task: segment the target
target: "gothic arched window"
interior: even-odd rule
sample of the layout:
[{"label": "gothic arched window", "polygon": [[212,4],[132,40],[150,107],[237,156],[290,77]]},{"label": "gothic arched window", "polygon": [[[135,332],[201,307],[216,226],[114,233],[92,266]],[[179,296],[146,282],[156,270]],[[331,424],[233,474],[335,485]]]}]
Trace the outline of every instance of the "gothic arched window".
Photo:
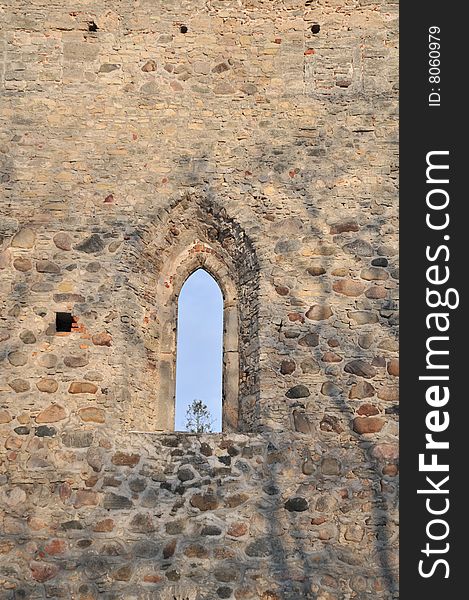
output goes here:
[{"label": "gothic arched window", "polygon": [[[139,310],[135,310],[131,321],[123,327],[122,336],[126,340],[129,356],[123,379],[126,387],[121,396],[128,402],[129,409],[123,412],[126,421],[133,430],[146,431],[171,431],[183,429],[180,417],[175,423],[177,342],[178,328],[178,307],[184,284],[198,277],[214,278],[213,285],[218,286],[222,296],[223,338],[222,346],[221,431],[252,431],[261,425],[265,415],[260,400],[260,347],[259,343],[260,269],[253,244],[241,226],[228,216],[226,209],[213,201],[186,194],[171,207],[156,214],[153,225],[142,228],[125,250],[129,266],[129,283],[126,292],[129,296],[136,294],[138,306],[143,308],[144,315],[140,324],[137,317]],[[208,401],[205,395],[193,389],[186,399]]]},{"label": "gothic arched window", "polygon": [[[184,283],[178,298],[176,364],[176,392],[175,427],[177,431],[192,430],[197,431],[204,427],[209,427],[212,432],[219,432],[222,428],[222,375],[223,341],[223,296],[220,288],[215,280],[208,272],[201,268],[193,272]],[[194,420],[198,420],[190,425],[187,419],[187,412],[190,408]],[[203,405],[207,407],[208,415],[200,412]],[[202,403],[193,405],[198,401]]]}]

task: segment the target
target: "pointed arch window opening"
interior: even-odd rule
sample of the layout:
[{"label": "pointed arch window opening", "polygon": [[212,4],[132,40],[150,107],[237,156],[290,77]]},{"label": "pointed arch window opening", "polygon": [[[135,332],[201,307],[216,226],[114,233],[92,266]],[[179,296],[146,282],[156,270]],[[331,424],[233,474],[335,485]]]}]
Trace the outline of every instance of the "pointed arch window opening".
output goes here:
[{"label": "pointed arch window opening", "polygon": [[179,421],[176,425],[176,376],[179,297],[185,284],[193,274],[200,270],[209,274],[221,292],[222,302],[223,327],[222,358],[221,432],[234,432],[239,430],[240,416],[240,405],[239,392],[240,388],[239,313],[238,288],[232,276],[233,267],[225,257],[220,256],[208,243],[196,240],[188,244],[181,244],[179,248],[173,255],[159,281],[157,303],[160,308],[158,391],[156,398],[156,428],[163,431],[179,430]]},{"label": "pointed arch window opening", "polygon": [[214,277],[205,269],[199,266],[186,278],[177,299],[176,365],[175,406],[175,431],[188,431],[187,411],[193,401],[200,400],[206,405],[210,413],[209,420],[204,419],[205,425],[210,424],[212,433],[222,432],[223,410],[223,356],[224,334],[224,298],[220,286]]}]

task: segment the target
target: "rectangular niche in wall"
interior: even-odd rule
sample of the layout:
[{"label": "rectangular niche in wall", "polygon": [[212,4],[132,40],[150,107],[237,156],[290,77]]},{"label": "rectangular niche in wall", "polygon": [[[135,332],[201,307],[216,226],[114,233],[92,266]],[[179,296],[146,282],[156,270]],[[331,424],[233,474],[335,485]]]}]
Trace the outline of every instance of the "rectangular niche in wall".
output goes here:
[{"label": "rectangular niche in wall", "polygon": [[56,315],[56,323],[55,321],[56,332],[71,332],[75,320],[71,313],[65,312],[57,312]]}]

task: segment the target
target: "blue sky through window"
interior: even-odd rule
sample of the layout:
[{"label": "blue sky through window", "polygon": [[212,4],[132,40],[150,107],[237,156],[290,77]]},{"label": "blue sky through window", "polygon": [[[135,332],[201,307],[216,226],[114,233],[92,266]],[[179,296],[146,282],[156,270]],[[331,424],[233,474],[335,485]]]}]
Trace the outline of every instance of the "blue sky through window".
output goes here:
[{"label": "blue sky through window", "polygon": [[185,431],[186,410],[194,399],[200,399],[207,405],[214,420],[213,431],[221,431],[222,360],[223,326],[223,299],[221,291],[215,280],[204,269],[199,269],[188,278],[182,288],[178,302],[177,353],[176,378],[176,407],[175,430]]}]

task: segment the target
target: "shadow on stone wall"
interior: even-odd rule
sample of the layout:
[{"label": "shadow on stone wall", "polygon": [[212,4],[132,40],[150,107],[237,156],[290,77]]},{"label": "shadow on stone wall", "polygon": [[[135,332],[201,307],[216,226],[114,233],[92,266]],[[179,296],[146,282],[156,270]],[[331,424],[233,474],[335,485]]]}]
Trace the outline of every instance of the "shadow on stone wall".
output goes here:
[{"label": "shadow on stone wall", "polygon": [[[353,508],[349,505],[327,506],[328,497],[343,489],[346,479],[341,475],[324,475],[324,461],[312,462],[313,474],[301,473],[300,456],[310,445],[302,434],[230,434],[124,434],[118,443],[97,432],[86,440],[80,432],[70,432],[58,440],[49,439],[51,466],[17,472],[17,477],[1,495],[4,529],[0,543],[3,558],[1,572],[8,589],[1,598],[44,598],[110,599],[211,600],[219,598],[289,600],[302,598],[334,600],[358,594],[360,598],[393,598],[391,591],[377,587],[382,577],[381,566],[372,562],[369,542],[348,541],[348,548],[336,539],[322,540],[312,534],[311,520],[321,515],[332,521]],[[75,459],[65,468],[60,459],[65,454]],[[375,524],[367,523],[367,531],[374,536]]]}]

